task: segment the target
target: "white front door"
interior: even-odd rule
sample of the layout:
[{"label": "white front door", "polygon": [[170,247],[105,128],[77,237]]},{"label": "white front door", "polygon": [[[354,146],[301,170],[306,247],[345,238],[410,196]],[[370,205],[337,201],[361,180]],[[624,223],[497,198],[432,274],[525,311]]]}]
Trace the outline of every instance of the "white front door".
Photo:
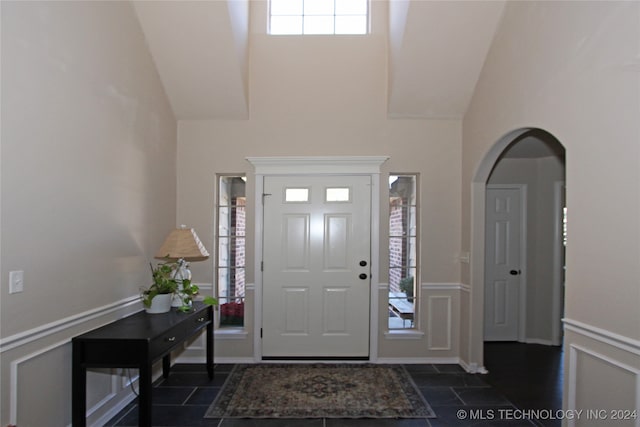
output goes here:
[{"label": "white front door", "polygon": [[370,286],[371,176],[269,176],[264,179],[264,205],[262,355],[266,358],[316,358],[367,357],[369,352]]},{"label": "white front door", "polygon": [[521,193],[519,188],[495,188],[487,187],[486,197],[485,260],[485,306],[484,337],[486,341],[517,341],[519,337],[519,331],[521,271],[520,249],[521,239]]}]

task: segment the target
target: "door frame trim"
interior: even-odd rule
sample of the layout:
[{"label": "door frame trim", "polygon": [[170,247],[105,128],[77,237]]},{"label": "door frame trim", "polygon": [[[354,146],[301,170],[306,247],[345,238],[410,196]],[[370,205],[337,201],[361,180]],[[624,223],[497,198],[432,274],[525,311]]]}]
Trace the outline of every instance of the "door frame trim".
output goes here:
[{"label": "door frame trim", "polygon": [[[527,200],[527,184],[487,184],[485,188],[485,197],[490,190],[501,189],[519,190],[520,196],[520,246],[519,250],[520,260],[520,268],[521,272],[520,276],[519,291],[518,338],[518,342],[526,342],[527,295]],[[486,294],[483,293],[483,304],[486,310]],[[487,217],[486,212],[487,207],[485,203],[485,222]],[[486,266],[484,270],[486,283]],[[486,252],[485,254],[485,264],[486,262]]]},{"label": "door frame trim", "polygon": [[552,314],[551,345],[560,346],[563,340],[562,321],[562,314],[564,310],[564,277],[565,257],[563,245],[563,216],[562,209],[566,204],[566,185],[565,181],[554,181],[554,199],[553,264]]},{"label": "door frame trim", "polygon": [[379,304],[378,291],[379,276],[380,220],[380,177],[382,165],[390,156],[312,156],[308,157],[294,156],[286,157],[247,157],[246,160],[253,165],[255,176],[255,192],[254,197],[255,215],[254,219],[255,225],[254,248],[255,246],[254,269],[255,295],[254,314],[254,361],[258,363],[262,362],[262,344],[260,331],[262,327],[262,301],[263,277],[261,268],[263,249],[263,223],[264,211],[262,201],[262,195],[264,191],[264,178],[268,176],[281,175],[371,175],[371,257],[369,361],[376,362],[378,357],[378,308]]}]

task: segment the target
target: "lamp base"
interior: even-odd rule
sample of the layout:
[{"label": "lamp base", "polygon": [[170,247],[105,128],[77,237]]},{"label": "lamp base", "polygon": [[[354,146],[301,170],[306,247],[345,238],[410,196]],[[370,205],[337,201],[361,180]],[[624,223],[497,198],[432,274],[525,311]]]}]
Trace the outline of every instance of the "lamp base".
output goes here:
[{"label": "lamp base", "polygon": [[181,307],[183,304],[182,298],[179,293],[175,293],[172,295],[171,306],[172,307]]}]

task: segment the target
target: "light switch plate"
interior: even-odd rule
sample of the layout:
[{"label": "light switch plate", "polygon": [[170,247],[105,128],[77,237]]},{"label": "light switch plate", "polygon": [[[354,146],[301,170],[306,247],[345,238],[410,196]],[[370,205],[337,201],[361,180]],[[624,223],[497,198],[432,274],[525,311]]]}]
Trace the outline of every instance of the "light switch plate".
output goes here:
[{"label": "light switch plate", "polygon": [[16,293],[23,292],[24,286],[24,271],[11,271],[9,277],[9,293],[11,294]]}]

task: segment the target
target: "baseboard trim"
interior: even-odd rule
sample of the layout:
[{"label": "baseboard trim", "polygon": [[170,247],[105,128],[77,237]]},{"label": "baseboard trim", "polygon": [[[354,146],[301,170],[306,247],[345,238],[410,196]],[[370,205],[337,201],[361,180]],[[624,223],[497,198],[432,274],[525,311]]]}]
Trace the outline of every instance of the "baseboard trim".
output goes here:
[{"label": "baseboard trim", "polygon": [[382,357],[377,359],[376,363],[381,364],[456,364],[460,365],[460,359],[457,357],[426,357],[412,358],[390,357]]},{"label": "baseboard trim", "polygon": [[[401,358],[391,357],[387,358],[383,357],[371,363],[381,364],[456,364],[461,365],[463,369],[467,370],[459,357],[437,357],[415,358]],[[244,364],[267,363],[273,363],[284,362],[281,360],[265,360],[257,361],[252,358],[224,357],[219,357],[215,359],[215,364]],[[178,358],[175,363],[205,363],[202,359],[199,360],[195,358]],[[351,360],[346,362],[355,363],[353,362],[360,363],[366,362],[366,360],[355,361]],[[304,363],[310,363],[306,360],[305,361],[297,360],[297,362]],[[294,361],[288,360],[287,363],[293,363]],[[325,359],[320,362],[327,362]]]},{"label": "baseboard trim", "polygon": [[476,363],[468,363],[464,360],[460,360],[460,364],[466,372],[473,374],[487,374],[488,370],[483,366],[478,366],[478,364]]},{"label": "baseboard trim", "polygon": [[553,346],[553,344],[551,340],[542,339],[536,338],[526,338],[523,343],[530,344],[536,344],[540,345]]},{"label": "baseboard trim", "polygon": [[203,366],[206,362],[206,357],[204,356],[179,356],[173,360],[173,364],[203,364]]},{"label": "baseboard trim", "polygon": [[360,363],[364,363],[370,360],[368,356],[342,357],[328,357],[306,356],[263,356],[261,361],[268,363],[293,363],[297,362],[306,363],[310,362],[327,363],[342,363],[340,362],[350,363],[355,362]]},{"label": "baseboard trim", "polygon": [[95,419],[91,420],[91,425],[100,426],[106,425],[113,418],[129,404],[135,400],[137,396],[131,391],[128,391],[126,395],[121,396],[119,399],[115,400],[116,403],[112,406],[99,417]]},{"label": "baseboard trim", "polygon": [[252,357],[216,357],[214,360],[214,364],[253,364],[257,363],[255,359]]},{"label": "baseboard trim", "polygon": [[[469,287],[461,283],[453,282],[439,282],[441,283],[433,282],[426,282],[420,284],[420,289],[430,291],[439,290],[452,291],[465,290],[465,286],[467,288]],[[388,291],[390,284],[382,282],[378,284],[378,289],[381,291]]]}]

